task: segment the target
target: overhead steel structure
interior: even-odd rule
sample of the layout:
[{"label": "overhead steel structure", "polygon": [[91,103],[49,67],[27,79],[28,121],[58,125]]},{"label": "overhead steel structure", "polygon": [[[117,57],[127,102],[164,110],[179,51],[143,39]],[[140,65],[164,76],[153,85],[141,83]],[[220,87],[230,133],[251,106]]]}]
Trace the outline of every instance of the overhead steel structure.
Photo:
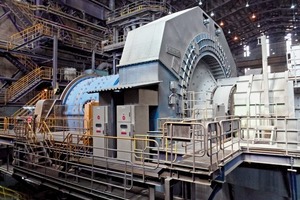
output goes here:
[{"label": "overhead steel structure", "polygon": [[[15,129],[17,136],[14,149],[14,174],[28,180],[51,187],[81,198],[126,199],[140,198],[153,199],[171,199],[175,196],[185,199],[213,199],[219,194],[223,199],[228,198],[249,199],[245,194],[231,192],[242,185],[246,188],[254,188],[257,180],[247,181],[231,180],[230,176],[240,176],[244,172],[236,167],[250,162],[265,166],[275,165],[284,170],[276,172],[254,168],[254,172],[267,179],[260,180],[262,190],[268,185],[268,197],[272,199],[276,195],[293,199],[299,198],[297,191],[297,170],[300,166],[298,149],[299,143],[299,71],[293,69],[284,73],[236,77],[235,64],[221,29],[211,18],[198,7],[169,15],[129,32],[118,68],[119,74],[102,77],[87,76],[76,79],[65,90],[60,101],[44,100],[37,103],[34,120],[20,120]],[[282,171],[291,178],[278,176],[271,177],[271,173],[281,175]],[[232,190],[222,187],[229,182],[234,186]],[[279,193],[278,187],[286,185]],[[206,186],[211,186],[214,190],[209,190]],[[200,190],[207,191],[204,195]]]}]

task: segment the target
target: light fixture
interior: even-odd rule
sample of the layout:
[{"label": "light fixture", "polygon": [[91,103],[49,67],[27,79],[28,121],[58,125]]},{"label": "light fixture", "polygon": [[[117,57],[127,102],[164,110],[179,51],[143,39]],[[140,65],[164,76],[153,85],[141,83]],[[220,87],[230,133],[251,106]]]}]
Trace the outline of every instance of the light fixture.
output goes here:
[{"label": "light fixture", "polygon": [[249,7],[249,5],[248,0],[245,6],[245,7]]},{"label": "light fixture", "polygon": [[220,23],[220,26],[224,26],[224,22],[222,20]]},{"label": "light fixture", "polygon": [[236,36],[234,36],[234,40],[237,41],[238,39],[238,37]]},{"label": "light fixture", "polygon": [[261,26],[259,22],[257,25],[257,27],[260,27]]},{"label": "light fixture", "polygon": [[202,2],[202,0],[199,1],[199,5],[200,7],[203,3]]},{"label": "light fixture", "polygon": [[231,34],[230,28],[228,31],[228,34]]},{"label": "light fixture", "polygon": [[212,11],[210,14],[211,18],[212,17],[214,16],[214,12]]},{"label": "light fixture", "polygon": [[291,7],[291,9],[294,9],[295,8],[295,4],[292,4]]},{"label": "light fixture", "polygon": [[253,19],[257,18],[255,17],[257,16],[253,13],[251,17]]}]

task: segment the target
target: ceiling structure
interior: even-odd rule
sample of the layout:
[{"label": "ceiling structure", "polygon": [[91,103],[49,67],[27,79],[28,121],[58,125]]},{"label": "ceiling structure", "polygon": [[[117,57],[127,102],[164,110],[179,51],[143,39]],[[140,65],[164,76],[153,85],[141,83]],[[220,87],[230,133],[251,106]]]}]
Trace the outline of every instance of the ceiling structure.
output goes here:
[{"label": "ceiling structure", "polygon": [[[78,61],[77,69],[83,66],[88,66],[91,61],[90,57],[90,53],[96,49],[96,63],[100,63],[108,59],[112,61],[111,56],[112,51],[108,50],[104,51],[101,46],[104,41],[116,43],[125,41],[127,32],[132,28],[129,27],[131,23],[142,25],[167,14],[195,6],[199,6],[205,11],[222,27],[232,52],[236,55],[243,52],[242,46],[255,42],[259,36],[263,33],[270,36],[270,42],[277,42],[284,41],[286,33],[292,33],[294,44],[298,43],[300,26],[299,20],[300,8],[300,0],[192,0],[159,0],[155,1],[143,0],[136,1],[130,0],[23,0],[0,0],[3,13],[1,16],[1,21],[5,16],[12,21],[17,31],[22,35],[24,31],[41,24],[45,30],[42,30],[44,35],[46,28],[52,30],[58,35],[59,43],[59,50],[65,59],[58,61],[71,67],[74,60]],[[43,37],[35,38],[39,48],[27,49],[23,49],[29,45],[24,43],[9,50],[15,54],[30,53],[35,52],[35,61],[45,64],[51,54],[53,32]],[[136,6],[141,6],[153,4],[164,5],[167,10],[159,11],[159,10],[138,14],[126,20],[119,19],[122,15],[123,9],[130,9]],[[121,16],[114,16],[117,20],[113,21],[109,21],[110,17],[117,13]],[[44,59],[40,60],[36,58],[39,54],[44,54]],[[121,49],[116,51],[120,55]],[[13,43],[10,38],[8,43]],[[117,33],[114,29],[119,29]],[[135,16],[137,20],[133,20]],[[120,37],[123,37],[120,42]]]},{"label": "ceiling structure", "polygon": [[[247,44],[257,40],[257,37],[264,33],[276,42],[280,41],[284,41],[284,37],[288,32],[293,34],[294,43],[297,43],[300,36],[297,33],[300,28],[299,18],[300,10],[300,0],[206,0],[161,0],[153,1],[143,0],[144,3],[158,2],[164,4],[168,4],[169,12],[174,12],[195,6],[199,6],[211,16],[223,29],[230,47],[232,51],[240,51],[243,44]],[[14,0],[11,2],[19,2],[19,6],[24,8],[27,3],[32,5],[29,10],[32,14],[26,13],[29,20],[22,22],[22,20],[16,20],[17,15],[12,17],[14,11],[9,14],[10,18],[15,20],[16,29],[22,30],[21,25],[25,28],[27,24],[31,25],[42,19],[61,24],[60,28],[67,25],[73,28],[73,30],[65,30],[63,37],[67,38],[73,35],[82,36],[82,31],[88,33],[89,39],[95,38],[105,40],[112,31],[112,27],[107,22],[108,16],[115,10],[121,9],[129,5],[140,1],[126,0],[89,0],[85,1],[67,0]],[[3,0],[1,6],[7,14],[12,6],[9,0]],[[161,17],[168,13],[160,13]]]},{"label": "ceiling structure", "polygon": [[171,0],[171,5],[178,9],[182,9],[194,6],[200,6],[205,11],[222,27],[232,51],[239,50],[240,44],[247,44],[254,41],[263,33],[270,36],[274,41],[284,40],[284,36],[289,33],[293,34],[294,43],[297,43],[300,35],[297,34],[300,29],[299,17],[300,11],[300,0],[213,0],[189,0],[183,1],[175,0]]}]

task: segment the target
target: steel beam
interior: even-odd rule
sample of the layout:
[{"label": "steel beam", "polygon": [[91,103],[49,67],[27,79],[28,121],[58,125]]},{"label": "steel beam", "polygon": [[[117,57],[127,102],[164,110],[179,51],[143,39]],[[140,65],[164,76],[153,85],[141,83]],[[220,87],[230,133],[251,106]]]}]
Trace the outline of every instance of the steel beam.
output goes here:
[{"label": "steel beam", "polygon": [[9,14],[12,12],[10,11],[8,11],[6,12],[0,16],[0,20],[1,20]]}]

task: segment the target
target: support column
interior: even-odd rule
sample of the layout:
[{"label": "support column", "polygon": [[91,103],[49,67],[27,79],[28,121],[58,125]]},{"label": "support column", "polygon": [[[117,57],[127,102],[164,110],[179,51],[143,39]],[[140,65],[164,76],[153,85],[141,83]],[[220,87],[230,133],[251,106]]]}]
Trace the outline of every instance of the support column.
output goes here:
[{"label": "support column", "polygon": [[6,145],[7,157],[7,170],[9,173],[9,161],[10,163],[9,156],[9,145]]},{"label": "support column", "polygon": [[164,185],[165,193],[165,200],[173,200],[173,191],[171,181],[173,180],[170,178],[166,178],[165,181]]},{"label": "support column", "polygon": [[196,198],[196,184],[195,183],[191,183],[190,185],[191,199],[191,200],[195,200]]},{"label": "support column", "polygon": [[115,9],[115,0],[110,0],[109,3],[109,7],[111,10],[112,11],[116,10]]},{"label": "support column", "polygon": [[149,200],[155,200],[155,187],[151,186],[150,185],[148,189],[149,191]]},{"label": "support column", "polygon": [[296,181],[297,170],[291,169],[287,170],[289,171],[290,188],[292,200],[297,200],[297,179]]},{"label": "support column", "polygon": [[[36,0],[36,5],[37,7],[41,5],[43,5],[43,0]],[[37,10],[35,14],[38,16],[41,16],[42,14],[43,13],[39,10]]]},{"label": "support column", "polygon": [[92,53],[92,66],[91,66],[93,73],[95,70],[95,50],[93,50]]},{"label": "support column", "polygon": [[117,61],[116,63],[117,59],[116,52],[113,52],[113,72],[111,73],[116,74],[117,74],[117,67],[116,69]]},{"label": "support column", "polygon": [[52,75],[53,77],[52,82],[52,86],[54,90],[56,90],[58,86],[57,85],[57,80],[58,58],[58,39],[56,35],[54,35],[53,38],[53,64]]}]

